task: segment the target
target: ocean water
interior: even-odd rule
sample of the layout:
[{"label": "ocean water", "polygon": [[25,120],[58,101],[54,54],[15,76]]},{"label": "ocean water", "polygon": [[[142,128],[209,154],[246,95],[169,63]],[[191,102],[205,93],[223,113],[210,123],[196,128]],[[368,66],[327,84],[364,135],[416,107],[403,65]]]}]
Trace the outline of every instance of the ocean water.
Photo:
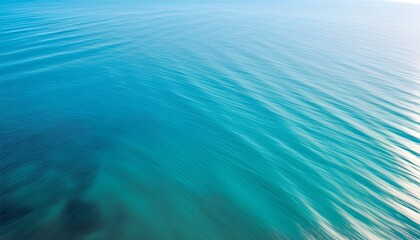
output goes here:
[{"label": "ocean water", "polygon": [[163,3],[41,2],[0,2],[0,240],[53,240],[84,239],[88,240],[189,239],[420,239],[420,5],[388,2],[294,3]]}]

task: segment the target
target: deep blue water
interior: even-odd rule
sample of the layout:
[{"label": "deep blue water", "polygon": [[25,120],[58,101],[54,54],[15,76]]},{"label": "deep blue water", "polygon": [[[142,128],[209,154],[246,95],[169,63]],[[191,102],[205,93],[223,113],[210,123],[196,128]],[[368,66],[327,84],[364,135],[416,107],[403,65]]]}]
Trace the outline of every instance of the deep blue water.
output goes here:
[{"label": "deep blue water", "polygon": [[0,239],[56,240],[85,239],[90,240],[187,239],[420,239],[420,5],[396,3],[280,3],[214,4],[192,3],[141,4],[137,3],[103,4],[99,3],[0,3]]}]

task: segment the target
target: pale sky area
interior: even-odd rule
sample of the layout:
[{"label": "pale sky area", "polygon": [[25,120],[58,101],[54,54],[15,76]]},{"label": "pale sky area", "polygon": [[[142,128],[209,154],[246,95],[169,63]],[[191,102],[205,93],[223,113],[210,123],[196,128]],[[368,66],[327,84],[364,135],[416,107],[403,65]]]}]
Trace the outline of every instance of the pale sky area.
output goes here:
[{"label": "pale sky area", "polygon": [[420,0],[390,0],[388,1],[398,2],[411,3],[416,4],[420,4]]}]

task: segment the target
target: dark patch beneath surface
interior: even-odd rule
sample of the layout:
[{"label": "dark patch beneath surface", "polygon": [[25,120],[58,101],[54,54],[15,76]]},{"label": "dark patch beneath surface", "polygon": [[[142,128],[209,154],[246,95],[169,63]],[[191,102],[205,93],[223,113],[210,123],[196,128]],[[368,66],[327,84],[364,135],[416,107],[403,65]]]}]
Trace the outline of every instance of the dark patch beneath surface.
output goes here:
[{"label": "dark patch beneath surface", "polygon": [[[95,154],[106,146],[104,138],[89,128],[81,126],[77,121],[78,126],[60,125],[34,130],[23,129],[13,132],[0,131],[0,240],[4,236],[11,234],[17,238],[23,236],[26,228],[19,220],[25,218],[43,220],[42,218],[62,202],[82,197],[95,179],[98,171],[98,161]],[[99,209],[92,203],[88,203],[76,200],[71,200],[65,211],[66,224],[71,232],[89,232],[99,220],[93,219],[99,215]],[[38,226],[33,226],[28,232],[37,231]],[[90,219],[87,223],[82,219]],[[75,219],[72,225],[70,219]],[[8,226],[14,224],[13,228]],[[79,221],[82,225],[78,226]]]},{"label": "dark patch beneath surface", "polygon": [[89,202],[83,201],[79,199],[73,199],[69,201],[69,202],[63,212],[64,216],[64,223],[66,230],[68,230],[72,236],[84,235],[85,234],[91,232],[100,227],[101,221],[101,215],[99,209],[93,202]]},{"label": "dark patch beneath surface", "polygon": [[92,132],[79,126],[70,126],[65,125],[61,126],[56,126],[40,130],[36,132],[24,131],[23,130],[18,132],[1,134],[0,139],[0,171],[2,180],[8,174],[12,174],[20,168],[30,165],[36,165],[45,172],[52,170],[60,172],[64,175],[72,178],[76,181],[84,181],[84,185],[90,185],[90,182],[95,178],[97,166],[93,153],[102,148],[105,144],[102,138],[98,137]]},{"label": "dark patch beneath surface", "polygon": [[21,219],[30,214],[33,210],[32,208],[25,206],[17,204],[14,204],[7,201],[1,201],[0,204],[0,226],[2,226],[10,224],[15,222]]}]

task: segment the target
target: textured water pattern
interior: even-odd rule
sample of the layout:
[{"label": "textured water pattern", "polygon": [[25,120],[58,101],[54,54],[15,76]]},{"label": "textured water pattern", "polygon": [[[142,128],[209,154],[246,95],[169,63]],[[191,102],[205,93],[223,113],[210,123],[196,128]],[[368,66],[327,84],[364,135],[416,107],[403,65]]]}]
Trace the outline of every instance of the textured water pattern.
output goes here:
[{"label": "textured water pattern", "polygon": [[1,137],[0,240],[144,239],[420,239],[420,161],[420,4],[379,3],[315,4],[138,4],[4,3],[0,5],[0,95]]}]

